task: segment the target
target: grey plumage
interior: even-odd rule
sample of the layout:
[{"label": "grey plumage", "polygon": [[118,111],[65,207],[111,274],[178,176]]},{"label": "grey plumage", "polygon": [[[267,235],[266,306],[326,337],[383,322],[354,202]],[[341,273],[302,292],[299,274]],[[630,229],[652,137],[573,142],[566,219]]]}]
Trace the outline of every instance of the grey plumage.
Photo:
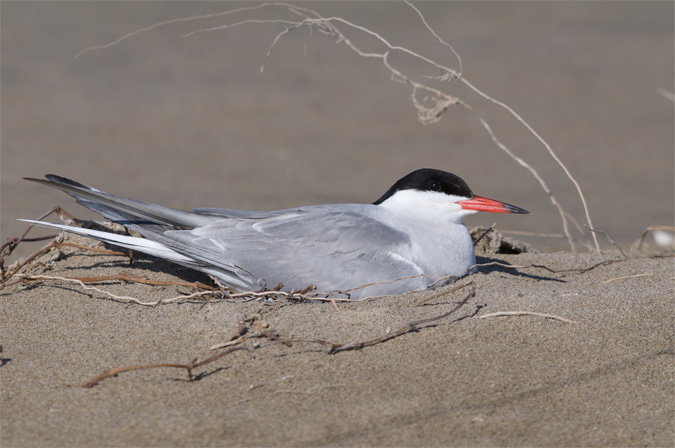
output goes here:
[{"label": "grey plumage", "polygon": [[[188,212],[112,195],[59,176],[47,175],[47,180],[33,178],[29,180],[60,189],[72,196],[83,206],[144,236],[139,238],[50,223],[39,223],[154,255],[210,274],[230,287],[241,290],[256,290],[263,286],[274,287],[282,282],[286,291],[304,290],[311,285],[316,286],[316,293],[340,293],[352,299],[401,293],[446,283],[466,274],[475,261],[471,240],[463,221],[465,215],[481,209],[486,198],[475,197],[463,181],[456,176],[437,170],[424,169],[414,172],[400,180],[374,204],[348,204],[308,206],[268,212],[209,208],[201,208]],[[526,211],[492,200],[492,208],[502,208],[504,212],[521,213]]]}]

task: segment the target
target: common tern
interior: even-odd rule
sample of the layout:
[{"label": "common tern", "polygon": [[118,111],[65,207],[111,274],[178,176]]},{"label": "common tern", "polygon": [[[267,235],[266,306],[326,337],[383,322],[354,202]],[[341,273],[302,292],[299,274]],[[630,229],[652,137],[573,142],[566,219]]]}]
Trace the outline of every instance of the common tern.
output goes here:
[{"label": "common tern", "polygon": [[436,169],[419,169],[398,180],[389,190],[372,204],[348,204],[314,205],[267,212],[214,208],[199,208],[189,212],[116,196],[57,175],[47,175],[45,179],[25,179],[60,189],[75,198],[79,204],[139,234],[144,238],[66,225],[25,220],[36,224],[59,229],[158,257],[211,275],[221,283],[235,290],[250,291],[282,285],[281,290],[290,292],[305,291],[312,286],[314,295],[360,299],[421,290],[450,283],[472,272],[475,261],[472,239],[463,221],[465,217],[478,211],[497,213],[530,213],[525,210],[509,204],[475,195],[464,181],[456,175]]}]

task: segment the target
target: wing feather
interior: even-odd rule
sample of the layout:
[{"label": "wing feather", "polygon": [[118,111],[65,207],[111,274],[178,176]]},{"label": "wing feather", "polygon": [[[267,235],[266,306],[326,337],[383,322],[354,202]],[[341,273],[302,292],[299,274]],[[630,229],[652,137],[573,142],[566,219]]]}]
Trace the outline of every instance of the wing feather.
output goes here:
[{"label": "wing feather", "polygon": [[[229,270],[235,266],[240,267],[249,275],[241,274],[250,282],[262,281],[271,287],[283,282],[287,289],[301,290],[312,284],[323,292],[348,289],[375,282],[384,282],[422,273],[419,267],[404,257],[410,246],[410,241],[404,233],[395,230],[371,216],[369,205],[364,205],[365,210],[355,210],[353,205],[329,212],[325,209],[309,210],[309,207],[271,216],[264,219],[224,219],[190,231],[168,230],[162,235],[167,239],[161,242],[180,253],[199,261]],[[418,279],[412,279],[416,286],[423,283]],[[400,285],[395,285],[398,291],[402,290]],[[174,240],[177,247],[171,246]]]}]

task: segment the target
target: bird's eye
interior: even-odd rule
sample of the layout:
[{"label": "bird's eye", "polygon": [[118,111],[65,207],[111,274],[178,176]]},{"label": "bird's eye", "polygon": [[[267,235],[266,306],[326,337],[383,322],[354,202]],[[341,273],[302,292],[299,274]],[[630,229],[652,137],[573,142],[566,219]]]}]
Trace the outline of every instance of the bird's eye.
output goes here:
[{"label": "bird's eye", "polygon": [[441,186],[440,182],[436,181],[431,181],[429,185],[429,189],[432,191],[441,191]]}]

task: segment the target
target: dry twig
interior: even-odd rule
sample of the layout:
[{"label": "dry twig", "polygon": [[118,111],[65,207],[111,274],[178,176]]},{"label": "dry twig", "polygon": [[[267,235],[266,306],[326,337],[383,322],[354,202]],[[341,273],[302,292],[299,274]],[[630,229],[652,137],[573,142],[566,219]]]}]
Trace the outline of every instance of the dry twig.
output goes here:
[{"label": "dry twig", "polygon": [[477,316],[481,319],[492,317],[505,316],[518,316],[529,315],[542,317],[561,321],[567,323],[576,323],[576,322],[556,315],[536,312],[520,311],[506,311],[502,312],[498,312]]},{"label": "dry twig", "polygon": [[[26,236],[35,226],[30,224],[19,238],[8,238],[6,242],[0,246],[0,286],[4,283],[15,273],[28,262],[21,264],[20,262],[17,268],[10,267],[10,271],[8,274],[4,266],[5,257],[8,257],[22,241],[40,241],[45,239],[54,238],[54,236],[39,237],[32,239],[27,239]],[[75,218],[59,206],[56,206],[36,219],[40,221],[48,216],[55,213],[64,221],[68,219],[74,222]]]},{"label": "dry twig", "polygon": [[673,232],[675,232],[675,226],[656,225],[650,226],[645,229],[639,238],[639,239],[634,242],[629,251],[639,251],[641,248],[645,238],[647,234],[653,231],[658,230],[663,230]]},{"label": "dry twig", "polygon": [[645,274],[638,274],[634,275],[617,277],[601,282],[599,283],[602,284],[606,284],[619,280],[635,278],[651,276],[654,274],[652,273],[647,273]]},{"label": "dry twig", "polygon": [[[167,299],[162,299],[158,301],[145,302],[135,297],[117,295],[109,291],[93,286],[87,286],[84,281],[101,281],[100,278],[84,278],[84,279],[54,276],[35,275],[35,276],[19,275],[20,280],[25,282],[42,281],[54,281],[78,284],[81,288],[85,290],[98,292],[117,300],[136,303],[140,305],[149,306],[156,306],[161,304],[194,298],[199,298],[210,295],[221,294],[221,291],[212,289],[207,291],[202,291],[187,295],[183,295]],[[142,283],[154,285],[171,284],[196,287],[194,283],[169,282],[163,282],[155,283],[151,281],[146,281]],[[115,280],[121,280],[122,278],[116,276]]]},{"label": "dry twig", "polygon": [[611,244],[618,249],[624,258],[628,258],[627,256],[620,246],[617,245],[611,238],[608,234],[603,231],[590,228],[590,227],[586,226],[591,232],[596,233],[600,233],[606,237],[606,238],[610,243]]},{"label": "dry twig", "polygon": [[474,267],[498,266],[513,269],[530,269],[528,268],[542,269],[555,274],[566,273],[577,273],[581,274],[592,270],[598,267],[628,260],[627,258],[620,258],[614,259],[605,260],[583,268],[575,268],[556,270],[540,264],[518,265],[514,265],[501,262],[492,262],[477,264]]},{"label": "dry twig", "polygon": [[487,234],[493,230],[495,229],[496,223],[493,223],[492,226],[491,226],[484,232],[473,242],[473,246],[475,247]]},{"label": "dry twig", "polygon": [[420,306],[433,300],[437,298],[466,287],[474,284],[473,280],[468,282],[463,284],[453,286],[453,287],[447,290],[434,295],[424,299],[415,304],[416,306]]},{"label": "dry twig", "polygon": [[18,281],[26,283],[25,277],[14,282],[9,282],[22,268],[30,263],[38,257],[48,252],[54,248],[59,249],[63,247],[72,247],[104,254],[122,256],[128,256],[128,254],[121,252],[112,251],[104,249],[59,241],[55,239],[49,244],[45,246],[26,258],[13,264],[6,273],[4,271],[4,276],[0,282],[0,287],[12,285]]}]

